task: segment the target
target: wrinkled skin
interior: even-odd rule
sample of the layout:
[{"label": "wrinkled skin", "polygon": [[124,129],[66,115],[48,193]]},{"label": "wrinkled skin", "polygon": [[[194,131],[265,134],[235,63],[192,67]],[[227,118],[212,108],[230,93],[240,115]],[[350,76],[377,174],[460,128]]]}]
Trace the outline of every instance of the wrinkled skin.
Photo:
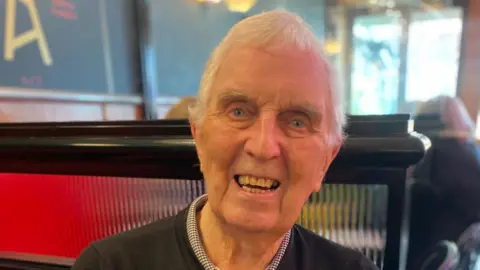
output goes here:
[{"label": "wrinkled skin", "polygon": [[[325,173],[339,150],[339,146],[328,145],[325,139],[327,132],[323,119],[332,116],[330,112],[324,110],[328,88],[328,78],[324,63],[318,60],[310,52],[301,52],[293,48],[286,48],[276,52],[267,51],[256,48],[244,48],[231,51],[223,61],[214,80],[203,121],[200,125],[192,124],[192,130],[207,188],[208,201],[205,207],[221,222],[238,230],[249,232],[269,232],[273,234],[283,234],[292,227],[309,195],[320,189]],[[281,184],[272,196],[251,196],[242,190],[234,180],[234,175],[248,175],[278,180]]]}]

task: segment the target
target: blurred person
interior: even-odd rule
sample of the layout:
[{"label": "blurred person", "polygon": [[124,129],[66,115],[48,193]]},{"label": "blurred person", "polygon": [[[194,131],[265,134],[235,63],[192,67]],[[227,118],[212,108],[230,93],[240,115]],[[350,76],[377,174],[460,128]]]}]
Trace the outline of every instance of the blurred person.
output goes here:
[{"label": "blurred person", "polygon": [[201,82],[197,101],[190,111],[191,129],[205,182],[207,194],[196,199],[190,206],[173,217],[94,243],[81,254],[72,269],[286,269],[320,269],[325,270],[378,269],[360,253],[329,241],[295,224],[297,217],[310,194],[320,189],[326,172],[342,145],[345,118],[339,90],[333,86],[332,71],[321,50],[322,46],[308,26],[297,16],[286,11],[276,10],[252,16],[234,25],[208,60]]},{"label": "blurred person", "polygon": [[431,130],[426,132],[437,132],[436,136],[444,138],[455,138],[464,141],[471,141],[475,139],[475,125],[468,113],[463,103],[460,99],[454,97],[444,96],[443,95],[431,99],[419,105],[416,112],[416,118],[429,115],[438,116],[438,119],[444,124],[444,128],[440,130]]},{"label": "blurred person", "polygon": [[0,122],[11,122],[8,120],[10,120],[7,114],[2,112],[1,110],[0,112]]},{"label": "blurred person", "polygon": [[165,119],[188,119],[189,117],[189,108],[190,108],[194,105],[196,101],[196,97],[187,96],[180,99],[180,100],[177,104],[173,105],[167,113],[165,117]]},{"label": "blurred person", "polygon": [[475,126],[462,101],[457,98],[445,96],[439,96],[421,104],[418,108],[415,118],[416,131],[425,134],[431,139],[432,145],[424,158],[415,168],[413,174],[415,181],[414,189],[412,189],[412,228],[418,228],[411,232],[410,252],[413,256],[409,259],[410,263],[415,263],[415,257],[420,255],[422,251],[442,241],[447,240],[455,243],[466,229],[473,224],[480,221],[480,149],[475,140]]}]

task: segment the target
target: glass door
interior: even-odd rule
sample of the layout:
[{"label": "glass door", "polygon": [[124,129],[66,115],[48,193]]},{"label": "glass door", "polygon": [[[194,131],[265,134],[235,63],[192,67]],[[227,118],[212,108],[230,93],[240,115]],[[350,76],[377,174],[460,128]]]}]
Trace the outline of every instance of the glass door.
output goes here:
[{"label": "glass door", "polygon": [[456,96],[458,71],[459,67],[460,54],[462,27],[462,8],[452,8],[434,12],[413,12],[409,30],[409,40],[407,52],[407,68],[406,81],[405,102],[418,102],[425,101],[439,95]]}]

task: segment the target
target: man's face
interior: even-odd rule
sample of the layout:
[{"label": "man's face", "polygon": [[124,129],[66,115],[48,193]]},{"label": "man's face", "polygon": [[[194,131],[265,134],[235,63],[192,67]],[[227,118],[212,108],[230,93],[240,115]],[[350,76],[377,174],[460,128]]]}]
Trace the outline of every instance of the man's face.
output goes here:
[{"label": "man's face", "polygon": [[293,225],[309,195],[320,188],[325,172],[338,151],[338,147],[328,146],[325,141],[326,133],[322,120],[332,114],[323,110],[329,85],[324,63],[315,60],[311,54],[293,49],[286,49],[276,53],[254,48],[245,48],[231,51],[223,61],[212,86],[210,99],[207,106],[203,123],[198,126],[192,125],[192,130],[206,183],[209,207],[220,220],[239,229],[255,232],[269,231],[283,233]]}]

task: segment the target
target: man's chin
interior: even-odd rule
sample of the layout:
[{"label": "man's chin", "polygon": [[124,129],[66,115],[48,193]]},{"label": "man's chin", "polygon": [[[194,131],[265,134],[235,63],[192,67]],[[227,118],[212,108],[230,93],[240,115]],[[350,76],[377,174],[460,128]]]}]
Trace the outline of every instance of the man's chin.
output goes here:
[{"label": "man's chin", "polygon": [[233,227],[248,232],[254,233],[271,232],[279,230],[277,227],[278,215],[267,213],[258,213],[247,211],[237,211],[239,210],[228,213],[225,213],[224,217],[226,222]]}]

